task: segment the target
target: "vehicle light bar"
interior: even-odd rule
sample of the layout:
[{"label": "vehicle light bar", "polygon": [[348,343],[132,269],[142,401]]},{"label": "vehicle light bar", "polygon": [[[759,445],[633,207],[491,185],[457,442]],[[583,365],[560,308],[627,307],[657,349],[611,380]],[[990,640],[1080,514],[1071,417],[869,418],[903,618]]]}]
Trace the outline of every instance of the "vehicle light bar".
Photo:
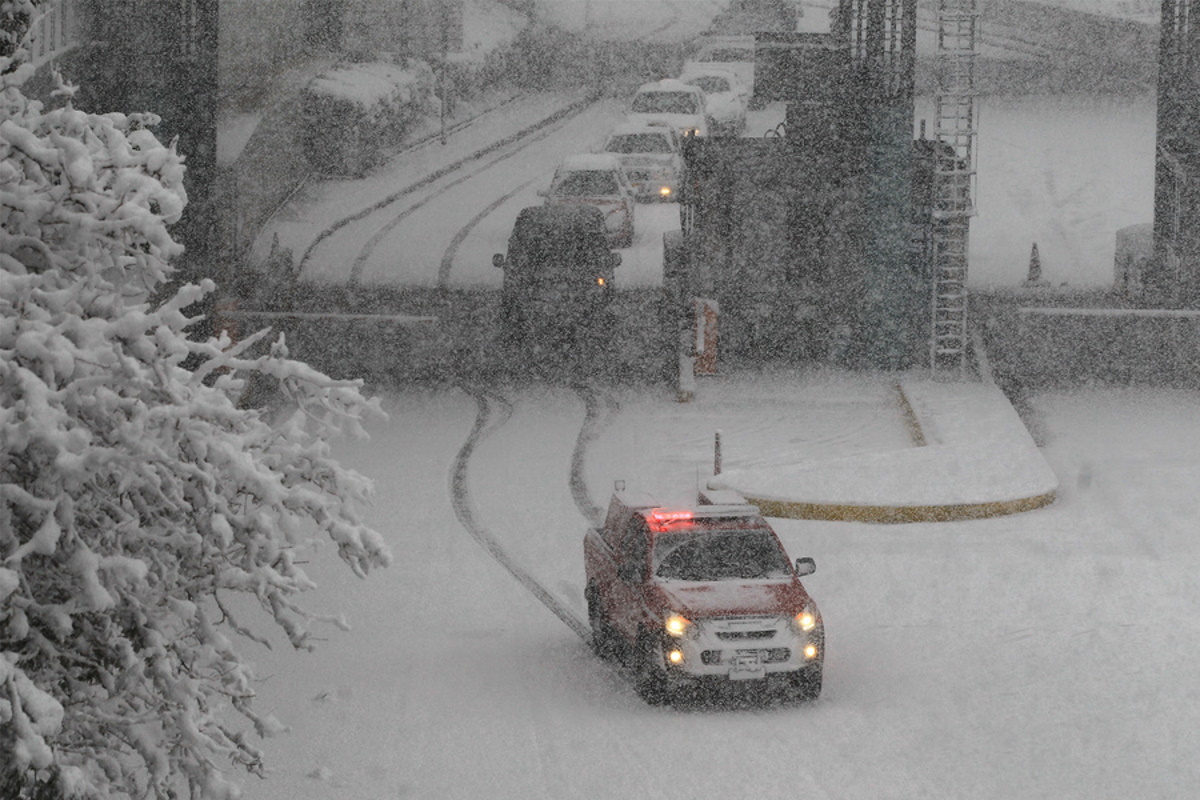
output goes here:
[{"label": "vehicle light bar", "polygon": [[650,514],[651,519],[656,523],[661,524],[667,524],[672,522],[689,521],[694,518],[693,512],[689,510],[680,510],[654,509]]}]

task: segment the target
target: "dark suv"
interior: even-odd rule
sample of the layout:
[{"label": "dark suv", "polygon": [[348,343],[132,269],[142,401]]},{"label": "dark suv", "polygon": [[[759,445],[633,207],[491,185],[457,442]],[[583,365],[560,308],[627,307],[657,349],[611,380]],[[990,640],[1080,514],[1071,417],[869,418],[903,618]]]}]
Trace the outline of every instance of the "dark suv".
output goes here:
[{"label": "dark suv", "polygon": [[573,349],[581,336],[604,335],[595,327],[604,315],[611,297],[614,272],[621,260],[620,255],[609,249],[603,214],[597,207],[588,205],[548,205],[525,208],[520,212],[509,240],[507,254],[494,254],[492,264],[504,270],[501,306],[502,332],[511,342],[535,348],[552,348],[560,351]]}]

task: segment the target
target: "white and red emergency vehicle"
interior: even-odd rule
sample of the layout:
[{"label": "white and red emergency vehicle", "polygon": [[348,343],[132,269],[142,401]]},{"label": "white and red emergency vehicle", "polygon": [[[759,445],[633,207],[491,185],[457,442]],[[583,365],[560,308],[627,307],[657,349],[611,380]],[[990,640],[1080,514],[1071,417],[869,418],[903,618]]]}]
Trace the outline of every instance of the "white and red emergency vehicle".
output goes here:
[{"label": "white and red emergency vehicle", "polygon": [[737,681],[743,685],[778,689],[797,698],[814,699],[821,691],[824,650],[824,628],[820,613],[799,579],[816,571],[811,557],[790,561],[778,537],[759,511],[734,493],[703,493],[695,506],[665,507],[648,498],[617,490],[612,497],[603,527],[591,529],[585,536],[586,596],[594,650],[604,657],[623,657],[635,672],[638,692],[648,703],[668,702],[686,689]]}]

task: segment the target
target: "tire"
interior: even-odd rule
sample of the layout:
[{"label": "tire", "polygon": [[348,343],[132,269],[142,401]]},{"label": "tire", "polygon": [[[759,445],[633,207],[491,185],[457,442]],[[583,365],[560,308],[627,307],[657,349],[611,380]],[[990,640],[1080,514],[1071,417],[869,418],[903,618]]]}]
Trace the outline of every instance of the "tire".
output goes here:
[{"label": "tire", "polygon": [[671,698],[667,678],[662,663],[661,647],[651,637],[643,635],[638,641],[634,666],[635,674],[635,688],[637,693],[647,705],[657,706],[669,704]]},{"label": "tire", "polygon": [[591,646],[594,653],[599,657],[606,660],[615,657],[618,651],[616,638],[612,629],[604,615],[595,588],[589,587],[586,594],[589,621],[591,632]]}]

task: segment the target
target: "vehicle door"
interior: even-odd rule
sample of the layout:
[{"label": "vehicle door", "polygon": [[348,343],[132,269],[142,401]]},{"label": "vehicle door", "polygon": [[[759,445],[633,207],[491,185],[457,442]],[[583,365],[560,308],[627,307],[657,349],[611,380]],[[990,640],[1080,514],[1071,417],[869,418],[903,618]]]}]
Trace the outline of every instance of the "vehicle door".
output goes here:
[{"label": "vehicle door", "polygon": [[645,614],[643,595],[649,567],[649,531],[645,519],[639,515],[634,515],[622,535],[616,555],[617,561],[617,578],[612,585],[612,598],[613,604],[609,618],[613,626],[628,640],[632,641],[636,639],[639,624],[643,621]]},{"label": "vehicle door", "polygon": [[585,550],[586,566],[589,582],[595,585],[602,609],[610,618],[613,606],[614,588],[618,580],[617,575],[619,546],[622,530],[606,524],[603,528],[590,530],[585,538]]}]

